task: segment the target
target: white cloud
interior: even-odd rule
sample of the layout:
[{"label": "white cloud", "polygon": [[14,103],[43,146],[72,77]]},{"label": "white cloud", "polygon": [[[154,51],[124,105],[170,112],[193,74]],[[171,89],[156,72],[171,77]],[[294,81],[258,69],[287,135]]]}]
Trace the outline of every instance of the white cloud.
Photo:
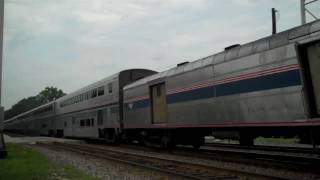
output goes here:
[{"label": "white cloud", "polygon": [[296,12],[297,3],[290,0],[282,1],[254,0],[232,0],[228,1],[210,0],[125,0],[121,1],[113,0],[54,0],[30,0],[26,1],[10,0],[5,5],[4,54],[4,73],[3,104],[7,109],[21,98],[34,95],[46,86],[51,85],[57,86],[65,91],[69,92],[126,68],[148,68],[160,71],[169,68],[182,61],[191,61],[221,51],[226,46],[237,43],[245,43],[270,34],[271,30],[270,15],[270,8],[274,6],[280,10],[281,16],[279,23],[279,29],[283,30],[298,24],[298,16]]}]

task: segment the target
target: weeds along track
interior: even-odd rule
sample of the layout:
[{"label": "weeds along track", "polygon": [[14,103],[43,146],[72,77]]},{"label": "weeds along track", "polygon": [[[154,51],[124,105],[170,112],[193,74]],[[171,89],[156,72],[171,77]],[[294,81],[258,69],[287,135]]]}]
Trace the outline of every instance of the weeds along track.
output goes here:
[{"label": "weeds along track", "polygon": [[248,173],[232,170],[203,165],[196,163],[181,161],[178,159],[176,160],[158,157],[154,157],[147,155],[141,155],[134,153],[130,153],[121,151],[113,150],[106,148],[100,145],[77,144],[61,143],[41,143],[37,145],[43,146],[47,148],[58,150],[63,150],[77,153],[101,159],[109,160],[130,165],[137,166],[142,168],[159,172],[166,173],[175,177],[180,177],[188,179],[202,179],[200,180],[215,179],[274,179],[274,177],[270,176]]}]

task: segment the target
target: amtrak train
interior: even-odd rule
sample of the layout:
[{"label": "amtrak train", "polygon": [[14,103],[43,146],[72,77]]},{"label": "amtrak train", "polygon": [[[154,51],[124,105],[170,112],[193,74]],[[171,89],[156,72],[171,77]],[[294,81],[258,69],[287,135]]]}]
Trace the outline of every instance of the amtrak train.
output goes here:
[{"label": "amtrak train", "polygon": [[136,141],[144,143],[158,143],[165,147],[169,147],[178,144],[188,144],[198,147],[204,143],[204,136],[211,135],[224,138],[238,138],[241,145],[252,145],[256,136],[291,136],[298,135],[302,139],[310,136],[312,142],[319,142],[320,134],[320,71],[320,21],[315,21],[308,24],[301,26],[245,44],[227,47],[224,51],[193,62],[187,62],[179,64],[175,67],[159,73],[149,70],[135,69],[123,71],[49,103],[24,113],[5,121],[6,130],[56,136],[94,138],[104,138],[107,142]]}]

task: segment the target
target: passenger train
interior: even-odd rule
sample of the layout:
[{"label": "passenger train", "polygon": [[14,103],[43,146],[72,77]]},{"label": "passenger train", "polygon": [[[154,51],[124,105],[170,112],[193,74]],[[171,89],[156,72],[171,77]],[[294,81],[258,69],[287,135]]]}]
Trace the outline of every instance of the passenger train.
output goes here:
[{"label": "passenger train", "polygon": [[109,142],[130,141],[137,141],[143,143],[157,143],[165,147],[170,147],[176,144],[188,144],[198,147],[204,143],[204,136],[211,135],[226,138],[238,138],[241,145],[252,145],[256,136],[291,136],[298,135],[302,139],[310,136],[313,143],[319,141],[320,133],[320,69],[320,21],[315,21],[308,24],[301,26],[242,45],[235,45],[227,47],[224,51],[193,62],[182,63],[171,69],[159,73],[149,70],[135,69],[123,71],[49,103],[24,113],[5,121],[5,130],[23,131],[31,133],[69,137],[102,138]]}]

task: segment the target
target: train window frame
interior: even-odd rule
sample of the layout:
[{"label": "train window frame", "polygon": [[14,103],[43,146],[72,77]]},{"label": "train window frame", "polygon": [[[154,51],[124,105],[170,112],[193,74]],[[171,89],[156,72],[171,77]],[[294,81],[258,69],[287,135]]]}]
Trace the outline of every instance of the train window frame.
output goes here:
[{"label": "train window frame", "polygon": [[104,86],[102,86],[98,88],[98,96],[103,96],[104,94]]},{"label": "train window frame", "polygon": [[82,119],[78,122],[80,122],[80,127],[84,127],[85,125],[85,121],[86,120]]},{"label": "train window frame", "polygon": [[108,83],[108,93],[111,94],[112,94],[113,90],[113,83]]},{"label": "train window frame", "polygon": [[96,89],[93,89],[91,92],[91,98],[93,98],[97,97],[97,93]]},{"label": "train window frame", "polygon": [[85,94],[85,99],[87,100],[91,99],[90,98],[89,94],[91,93],[87,92]]},{"label": "train window frame", "polygon": [[90,126],[91,124],[91,120],[89,118],[85,120],[85,126]]}]

